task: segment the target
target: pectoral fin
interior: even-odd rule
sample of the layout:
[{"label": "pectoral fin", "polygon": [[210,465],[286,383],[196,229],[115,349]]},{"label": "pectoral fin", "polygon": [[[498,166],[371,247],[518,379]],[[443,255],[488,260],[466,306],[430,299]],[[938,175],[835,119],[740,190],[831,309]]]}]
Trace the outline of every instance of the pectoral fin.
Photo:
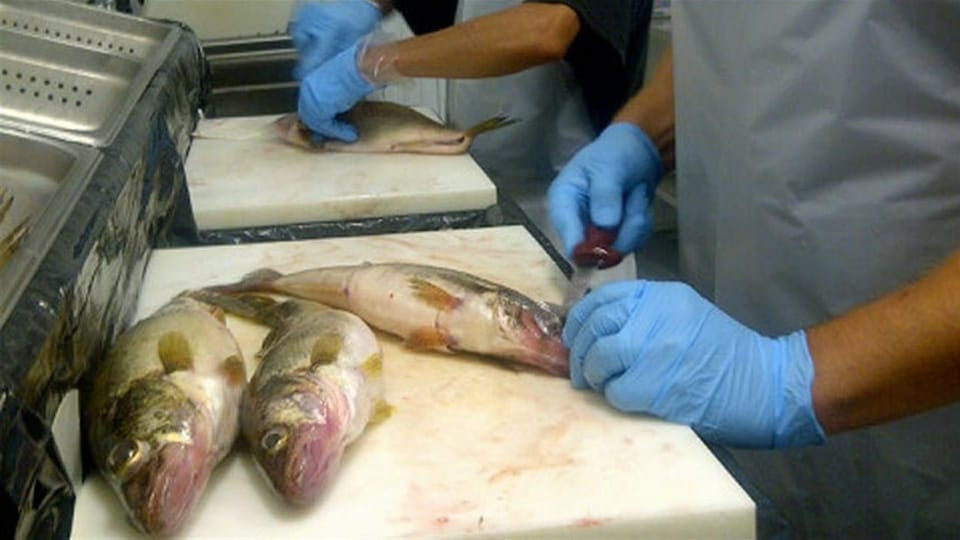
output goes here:
[{"label": "pectoral fin", "polygon": [[447,341],[444,335],[435,328],[431,327],[422,327],[413,331],[406,339],[406,346],[415,350],[447,349]]},{"label": "pectoral fin", "polygon": [[225,375],[230,386],[240,386],[246,383],[246,369],[243,360],[237,355],[232,355],[225,359],[220,369]]},{"label": "pectoral fin", "polygon": [[314,342],[311,352],[311,364],[315,365],[322,364],[329,364],[336,361],[343,348],[343,336],[336,334],[326,334],[317,338]]},{"label": "pectoral fin", "polygon": [[416,297],[436,309],[445,311],[456,308],[462,302],[459,298],[451,294],[442,288],[421,278],[411,278],[410,285],[413,290]]},{"label": "pectoral fin", "polygon": [[160,337],[157,344],[158,348],[158,355],[166,373],[170,373],[182,370],[189,370],[193,368],[193,361],[192,354],[189,342],[185,336],[179,332],[173,331],[165,334]]}]

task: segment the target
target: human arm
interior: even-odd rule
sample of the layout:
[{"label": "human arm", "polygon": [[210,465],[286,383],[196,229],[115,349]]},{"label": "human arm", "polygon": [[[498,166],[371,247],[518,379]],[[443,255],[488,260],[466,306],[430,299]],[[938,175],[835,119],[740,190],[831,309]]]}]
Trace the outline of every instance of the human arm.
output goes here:
[{"label": "human arm", "polygon": [[504,75],[562,59],[580,29],[579,19],[575,11],[563,4],[527,3],[492,14],[475,18],[439,31],[395,42],[370,46],[361,59],[361,71],[370,79],[376,82],[386,83],[401,77],[476,78]]},{"label": "human arm", "polygon": [[896,419],[928,410],[960,399],[960,249],[925,277],[897,291],[854,309],[835,319],[811,328],[808,333],[809,346],[816,368],[813,390],[813,400],[817,415],[827,432],[834,433]]},{"label": "human arm", "polygon": [[707,439],[735,446],[770,448],[818,444],[827,435],[912,415],[960,399],[960,250],[932,273],[910,285],[808,330],[800,330],[774,338],[763,336],[739,324],[684,284],[640,281],[611,284],[598,289],[572,308],[564,329],[564,341],[571,349],[571,380],[576,387],[589,387],[602,392],[613,406],[623,411],[647,413],[691,426]]},{"label": "human arm", "polygon": [[551,185],[548,192],[550,219],[563,244],[564,253],[570,255],[576,245],[583,241],[585,228],[592,223],[604,229],[619,231],[613,247],[622,252],[631,252],[643,246],[651,233],[653,221],[650,210],[655,189],[667,167],[672,167],[674,159],[674,121],[673,62],[672,49],[666,49],[650,81],[619,110],[611,123],[594,142],[580,150],[563,169]]}]

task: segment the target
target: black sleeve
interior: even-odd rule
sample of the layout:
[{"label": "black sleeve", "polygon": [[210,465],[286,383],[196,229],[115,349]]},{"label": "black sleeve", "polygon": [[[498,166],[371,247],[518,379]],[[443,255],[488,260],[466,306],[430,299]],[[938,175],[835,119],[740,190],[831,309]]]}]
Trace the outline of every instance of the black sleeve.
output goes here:
[{"label": "black sleeve", "polygon": [[610,121],[619,108],[642,86],[646,59],[653,0],[529,0],[537,2],[565,4],[578,14],[581,24],[581,29],[564,58],[571,66],[580,84],[595,129],[602,130]]}]

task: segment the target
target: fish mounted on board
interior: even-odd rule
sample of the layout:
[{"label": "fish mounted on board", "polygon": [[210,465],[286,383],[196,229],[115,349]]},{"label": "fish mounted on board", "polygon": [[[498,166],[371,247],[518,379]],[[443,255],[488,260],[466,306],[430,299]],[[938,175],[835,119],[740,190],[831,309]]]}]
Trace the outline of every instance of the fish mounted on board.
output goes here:
[{"label": "fish mounted on board", "polygon": [[163,536],[177,533],[189,518],[204,490],[212,470],[230,450],[239,432],[239,411],[246,375],[240,347],[224,323],[224,315],[221,310],[187,297],[178,296],[150,316],[140,321],[120,335],[104,359],[95,369],[84,393],[84,419],[88,445],[95,463],[122,502],[133,525],[146,534]]},{"label": "fish mounted on board", "polygon": [[243,438],[276,492],[290,503],[308,504],[318,499],[336,475],[346,448],[361,436],[368,424],[385,417],[389,409],[384,400],[381,347],[374,332],[356,315],[309,301],[293,299],[278,303],[269,297],[248,295],[236,298],[197,290],[192,295],[234,314],[271,327],[258,354],[259,364],[243,396],[240,414]]},{"label": "fish mounted on board", "polygon": [[237,283],[209,288],[224,293],[261,292],[275,293],[312,300],[354,313],[373,327],[401,337],[410,348],[448,351],[463,351],[492,356],[561,376],[568,375],[568,352],[561,339],[562,320],[546,303],[536,301],[515,290],[461,271],[425,265],[392,263],[317,268],[286,275],[267,269],[256,271]]},{"label": "fish mounted on board", "polygon": [[275,124],[276,133],[281,139],[294,145],[309,149],[335,152],[378,153],[461,154],[470,147],[474,138],[479,134],[501,128],[517,121],[503,116],[496,116],[463,130],[454,129],[443,125],[409,107],[395,103],[382,101],[362,101],[342,115],[344,120],[356,127],[359,139],[351,143],[334,140],[315,143],[311,132],[294,112],[278,119]]}]

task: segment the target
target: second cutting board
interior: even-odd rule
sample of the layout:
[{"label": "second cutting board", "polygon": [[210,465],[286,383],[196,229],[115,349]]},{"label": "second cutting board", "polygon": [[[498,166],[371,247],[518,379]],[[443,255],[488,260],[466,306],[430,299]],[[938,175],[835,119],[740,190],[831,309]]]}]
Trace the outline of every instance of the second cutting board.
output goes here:
[{"label": "second cutting board", "polygon": [[350,154],[311,152],[282,143],[271,136],[270,125],[278,116],[201,119],[197,132],[218,133],[218,138],[195,138],[185,165],[188,186],[195,219],[199,230],[270,226],[309,222],[349,220],[399,215],[481,210],[496,203],[496,187],[468,154],[445,156],[403,154]]}]

